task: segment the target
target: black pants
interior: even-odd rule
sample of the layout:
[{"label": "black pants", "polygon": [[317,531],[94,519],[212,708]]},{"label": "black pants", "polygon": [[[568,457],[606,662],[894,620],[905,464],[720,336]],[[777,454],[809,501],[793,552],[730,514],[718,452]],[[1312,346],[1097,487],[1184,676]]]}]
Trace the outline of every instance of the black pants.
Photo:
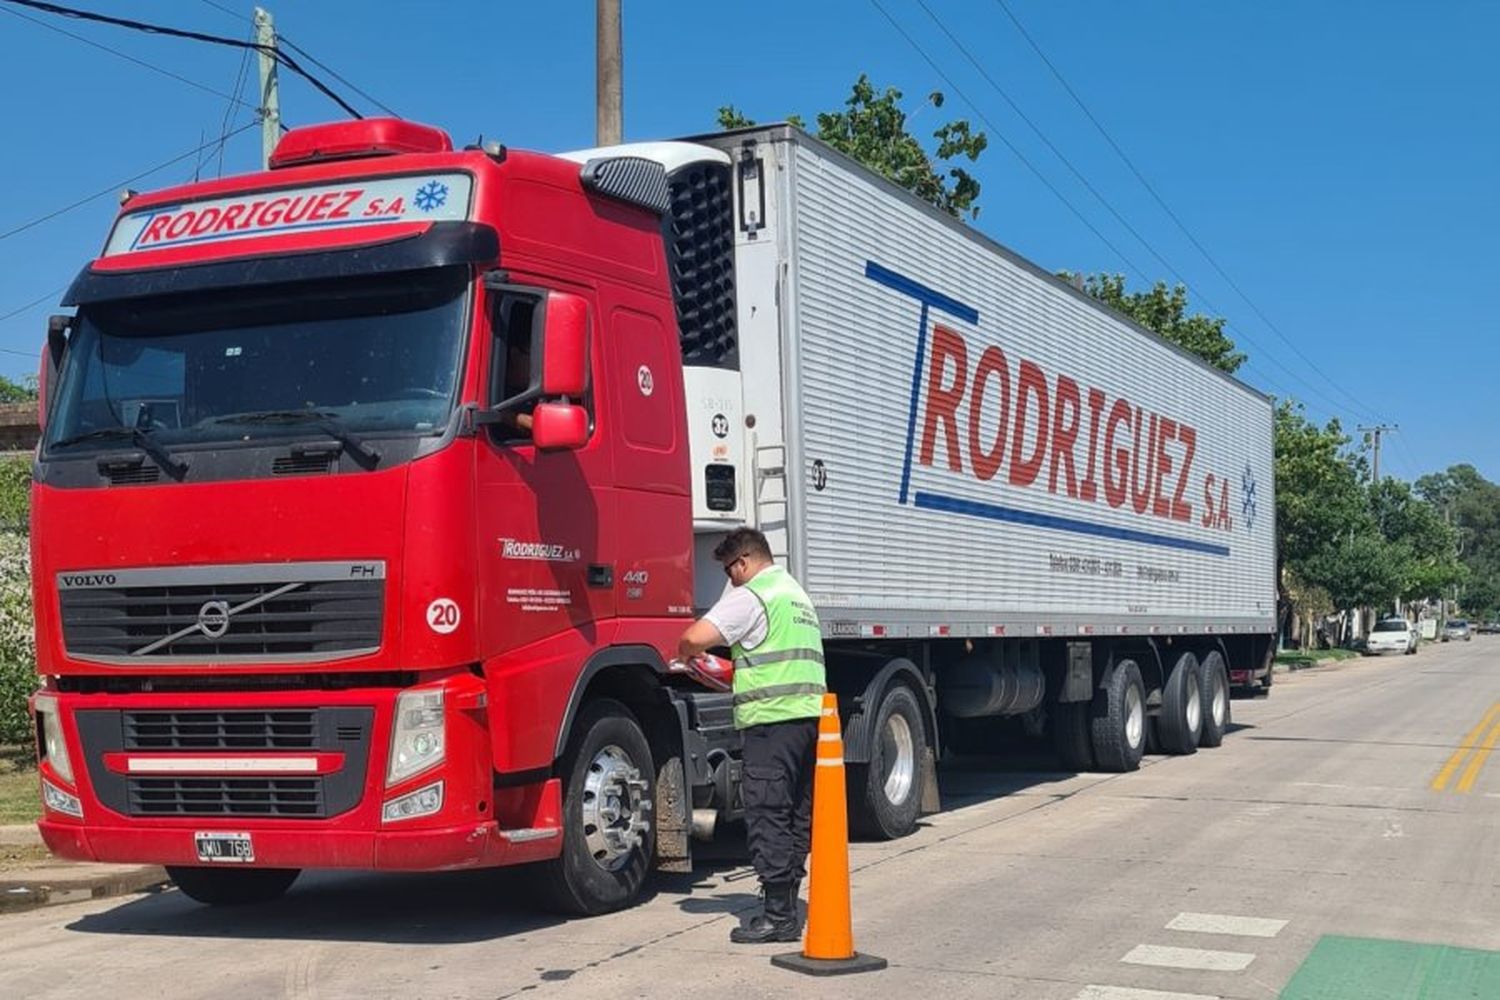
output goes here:
[{"label": "black pants", "polygon": [[785,884],[806,876],[805,864],[810,846],[815,756],[819,720],[811,718],[747,727],[743,732],[743,796],[751,860],[763,885]]}]

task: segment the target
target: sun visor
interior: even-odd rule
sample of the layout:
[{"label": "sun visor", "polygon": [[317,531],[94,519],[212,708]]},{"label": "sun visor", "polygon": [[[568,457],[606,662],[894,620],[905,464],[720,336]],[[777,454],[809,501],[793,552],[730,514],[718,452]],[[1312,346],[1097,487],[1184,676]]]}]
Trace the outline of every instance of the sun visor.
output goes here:
[{"label": "sun visor", "polygon": [[421,232],[380,243],[366,243],[334,249],[310,249],[264,256],[244,256],[196,264],[133,270],[103,270],[93,263],[79,274],[63,298],[61,305],[74,306],[97,302],[225,288],[277,284],[384,273],[393,273],[462,264],[481,264],[495,261],[499,255],[499,236],[495,229],[487,224],[464,221],[438,221],[425,226]]}]

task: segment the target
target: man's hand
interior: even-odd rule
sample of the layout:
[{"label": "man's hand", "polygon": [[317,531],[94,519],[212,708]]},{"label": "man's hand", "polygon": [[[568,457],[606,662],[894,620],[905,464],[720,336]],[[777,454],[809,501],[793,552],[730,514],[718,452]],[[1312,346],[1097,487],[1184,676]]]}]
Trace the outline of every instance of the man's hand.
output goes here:
[{"label": "man's hand", "polygon": [[698,655],[713,647],[729,645],[718,628],[706,619],[699,619],[687,628],[679,639],[678,648],[678,657],[686,660]]}]

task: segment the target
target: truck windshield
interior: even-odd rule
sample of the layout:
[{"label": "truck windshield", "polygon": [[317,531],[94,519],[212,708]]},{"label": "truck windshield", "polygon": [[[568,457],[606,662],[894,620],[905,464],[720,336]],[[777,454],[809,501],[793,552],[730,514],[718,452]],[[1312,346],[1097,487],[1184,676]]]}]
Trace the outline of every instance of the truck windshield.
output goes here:
[{"label": "truck windshield", "polygon": [[310,424],[330,425],[367,437],[441,433],[453,406],[467,318],[469,271],[466,267],[95,304],[79,311],[46,447],[58,456],[137,445],[143,432],[166,449],[310,434]]}]

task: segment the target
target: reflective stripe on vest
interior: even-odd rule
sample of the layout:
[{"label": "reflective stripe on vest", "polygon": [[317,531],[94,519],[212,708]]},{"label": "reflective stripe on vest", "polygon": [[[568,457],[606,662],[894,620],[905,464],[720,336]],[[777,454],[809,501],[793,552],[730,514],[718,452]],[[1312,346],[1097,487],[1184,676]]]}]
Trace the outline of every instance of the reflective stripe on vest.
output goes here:
[{"label": "reflective stripe on vest", "polygon": [[744,585],[762,603],[768,626],[764,640],[751,651],[736,643],[732,651],[735,666],[734,685],[734,718],[737,728],[819,716],[826,683],[820,626],[814,608],[801,587],[784,569],[769,566]]},{"label": "reflective stripe on vest", "polygon": [[800,660],[809,660],[820,664],[824,664],[824,655],[820,649],[806,648],[797,648],[774,652],[758,654],[747,654],[734,660],[735,669],[747,669],[769,664]]}]

